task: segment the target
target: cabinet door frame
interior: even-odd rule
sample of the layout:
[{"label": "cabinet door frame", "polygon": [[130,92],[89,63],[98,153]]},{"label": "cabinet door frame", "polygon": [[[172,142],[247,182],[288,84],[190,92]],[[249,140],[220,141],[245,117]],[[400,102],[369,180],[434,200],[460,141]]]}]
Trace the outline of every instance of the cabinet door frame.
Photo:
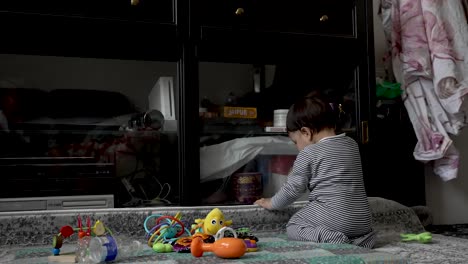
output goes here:
[{"label": "cabinet door frame", "polygon": [[[357,1],[356,11],[357,19],[357,39],[359,43],[360,65],[358,73],[359,80],[364,80],[367,82],[363,90],[358,91],[360,102],[357,104],[360,108],[358,112],[360,116],[359,115],[360,124],[357,131],[361,139],[359,143],[360,147],[364,177],[365,180],[369,176],[370,166],[370,156],[376,153],[371,153],[371,147],[373,143],[374,131],[374,126],[376,115],[376,86],[374,39],[373,16],[373,1],[369,0],[364,0],[360,1]],[[364,87],[360,85],[359,87]]]}]

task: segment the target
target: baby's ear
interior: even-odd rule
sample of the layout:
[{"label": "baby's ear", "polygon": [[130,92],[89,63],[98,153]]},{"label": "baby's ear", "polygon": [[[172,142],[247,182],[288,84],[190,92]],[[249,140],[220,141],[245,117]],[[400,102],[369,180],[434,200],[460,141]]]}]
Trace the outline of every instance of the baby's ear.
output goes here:
[{"label": "baby's ear", "polygon": [[310,137],[312,137],[312,133],[313,134],[311,129],[307,127],[301,127],[300,131],[302,135]]}]

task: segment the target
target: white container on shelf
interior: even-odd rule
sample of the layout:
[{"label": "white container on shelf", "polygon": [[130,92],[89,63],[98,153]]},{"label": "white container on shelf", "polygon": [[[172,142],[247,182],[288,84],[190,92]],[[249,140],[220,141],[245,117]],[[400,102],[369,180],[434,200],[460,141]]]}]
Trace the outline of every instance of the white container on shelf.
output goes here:
[{"label": "white container on shelf", "polygon": [[287,109],[276,109],[278,110],[274,110],[274,114],[273,125],[275,127],[286,127],[286,118],[289,110]]}]

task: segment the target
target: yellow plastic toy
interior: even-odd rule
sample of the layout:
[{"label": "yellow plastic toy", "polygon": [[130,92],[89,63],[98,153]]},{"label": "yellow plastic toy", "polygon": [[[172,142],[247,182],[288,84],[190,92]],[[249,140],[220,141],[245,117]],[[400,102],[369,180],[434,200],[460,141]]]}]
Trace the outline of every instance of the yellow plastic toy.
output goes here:
[{"label": "yellow plastic toy", "polygon": [[224,214],[222,213],[220,209],[216,208],[215,208],[207,214],[206,218],[202,219],[195,219],[195,225],[192,225],[192,229],[191,231],[192,235],[194,233],[201,232],[205,234],[211,235],[215,235],[221,228],[232,225],[232,220],[225,220]]}]

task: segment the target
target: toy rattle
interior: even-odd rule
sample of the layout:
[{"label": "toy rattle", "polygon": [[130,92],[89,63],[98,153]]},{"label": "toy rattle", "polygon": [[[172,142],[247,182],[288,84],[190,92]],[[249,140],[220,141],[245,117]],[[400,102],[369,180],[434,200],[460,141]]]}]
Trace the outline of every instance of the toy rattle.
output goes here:
[{"label": "toy rattle", "polygon": [[[231,228],[227,227],[223,227],[215,234],[215,243],[204,243],[200,237],[194,237],[191,243],[191,252],[193,256],[197,257],[201,257],[204,252],[213,252],[217,256],[221,258],[238,258],[244,255],[247,250],[247,247],[243,239],[238,239],[235,231]],[[224,232],[228,230],[235,236],[233,237],[224,237]]]},{"label": "toy rattle", "polygon": [[198,257],[202,257],[204,252],[213,252],[217,256],[221,258],[238,258],[244,255],[246,251],[246,245],[242,239],[234,238],[222,238],[217,240],[213,243],[204,243],[201,237],[196,237],[192,240],[191,247],[191,252],[193,256]]}]

